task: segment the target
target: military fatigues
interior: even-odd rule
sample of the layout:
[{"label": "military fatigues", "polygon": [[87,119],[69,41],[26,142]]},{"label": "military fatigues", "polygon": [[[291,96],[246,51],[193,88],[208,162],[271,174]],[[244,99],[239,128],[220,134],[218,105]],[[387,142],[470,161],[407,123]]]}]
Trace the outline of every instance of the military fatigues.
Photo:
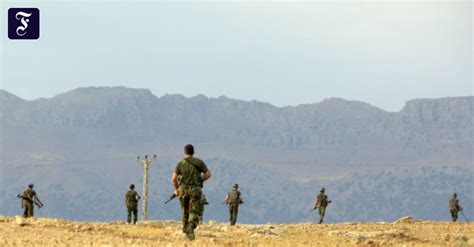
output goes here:
[{"label": "military fatigues", "polygon": [[452,221],[455,222],[457,221],[458,216],[458,212],[463,209],[459,206],[459,201],[456,197],[452,197],[449,202],[449,208],[451,213]]},{"label": "military fatigues", "polygon": [[203,218],[203,216],[205,205],[209,204],[208,203],[206,197],[204,193],[202,193],[201,199],[199,205],[199,220],[202,224]]},{"label": "military fatigues", "polygon": [[206,173],[208,169],[205,163],[199,159],[191,156],[183,159],[176,165],[175,174],[181,177],[178,190],[180,198],[180,203],[182,211],[182,217],[183,231],[185,231],[189,228],[194,229],[198,226],[201,213],[200,209],[202,193],[203,180],[200,173]]},{"label": "military fatigues", "polygon": [[317,197],[316,207],[318,207],[318,208],[320,219],[319,223],[322,224],[324,219],[326,208],[327,207],[329,202],[328,199],[327,195],[324,194],[324,192],[321,192]]},{"label": "military fatigues", "polygon": [[139,194],[134,190],[130,189],[126,194],[125,196],[125,200],[128,214],[127,215],[127,222],[130,223],[131,223],[132,213],[133,215],[133,221],[134,225],[137,221],[138,213],[138,202],[140,198]]},{"label": "military fatigues", "polygon": [[239,204],[242,203],[241,193],[240,192],[237,188],[233,188],[233,190],[232,191],[228,193],[226,201],[227,205],[228,204],[230,219],[229,218],[230,222],[231,225],[235,225],[237,220]]},{"label": "military fatigues", "polygon": [[34,215],[34,201],[36,196],[36,192],[33,189],[29,188],[23,192],[22,208],[24,209],[24,214],[22,215],[26,218],[35,216]]}]

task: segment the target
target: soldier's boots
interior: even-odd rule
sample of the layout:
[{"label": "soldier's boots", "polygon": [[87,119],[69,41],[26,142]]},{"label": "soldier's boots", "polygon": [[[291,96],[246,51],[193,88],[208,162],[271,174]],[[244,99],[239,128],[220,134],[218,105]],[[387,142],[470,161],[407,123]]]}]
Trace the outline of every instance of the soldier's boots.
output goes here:
[{"label": "soldier's boots", "polygon": [[191,222],[187,227],[186,229],[186,233],[185,231],[187,237],[189,240],[193,240],[195,239],[194,230],[194,226]]},{"label": "soldier's boots", "polygon": [[185,233],[186,233],[187,228],[189,224],[189,221],[187,220],[182,222],[183,226],[182,230],[184,234]]}]

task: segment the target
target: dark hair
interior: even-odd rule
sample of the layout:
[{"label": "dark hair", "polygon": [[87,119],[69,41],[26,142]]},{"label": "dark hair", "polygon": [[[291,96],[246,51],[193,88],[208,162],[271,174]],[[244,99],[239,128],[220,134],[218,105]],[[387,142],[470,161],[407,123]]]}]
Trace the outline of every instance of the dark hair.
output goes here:
[{"label": "dark hair", "polygon": [[132,183],[130,186],[130,189],[134,189],[135,187],[134,183],[133,185]]},{"label": "dark hair", "polygon": [[184,148],[184,153],[188,155],[193,155],[194,153],[194,149],[193,145],[189,144],[187,144]]},{"label": "dark hair", "polygon": [[29,188],[33,188],[34,185],[33,184],[29,184],[28,186]]}]

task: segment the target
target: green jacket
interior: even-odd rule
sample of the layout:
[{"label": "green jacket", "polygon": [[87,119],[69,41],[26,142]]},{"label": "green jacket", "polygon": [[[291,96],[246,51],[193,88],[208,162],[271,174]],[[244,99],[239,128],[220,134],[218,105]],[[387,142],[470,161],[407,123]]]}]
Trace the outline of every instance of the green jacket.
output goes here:
[{"label": "green jacket", "polygon": [[180,186],[184,185],[189,186],[197,186],[202,187],[203,183],[202,173],[207,173],[208,169],[205,163],[201,160],[192,156],[180,160],[176,166],[174,172],[180,177],[179,184]]},{"label": "green jacket", "polygon": [[126,194],[125,197],[125,201],[127,208],[135,208],[138,206],[138,202],[140,198],[139,194],[134,190],[130,189]]}]

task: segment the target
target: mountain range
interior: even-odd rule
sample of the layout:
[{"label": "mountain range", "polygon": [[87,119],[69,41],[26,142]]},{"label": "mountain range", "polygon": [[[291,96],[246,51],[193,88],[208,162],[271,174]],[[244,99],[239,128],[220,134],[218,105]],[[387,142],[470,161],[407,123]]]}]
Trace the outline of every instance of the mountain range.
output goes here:
[{"label": "mountain range", "polygon": [[111,220],[123,218],[123,196],[129,184],[134,182],[139,187],[142,182],[142,168],[135,161],[137,155],[158,154],[158,159],[151,169],[150,217],[163,219],[180,217],[178,206],[161,204],[172,191],[170,178],[173,167],[181,157],[182,147],[189,142],[195,145],[198,157],[204,159],[215,175],[204,188],[212,204],[208,208],[208,218],[227,221],[226,210],[220,202],[233,183],[239,183],[246,200],[241,211],[241,220],[250,223],[273,221],[280,222],[296,222],[314,220],[315,214],[309,212],[320,186],[326,186],[329,195],[334,201],[328,210],[328,220],[335,222],[354,220],[391,220],[406,214],[437,220],[447,219],[447,201],[452,192],[457,191],[466,210],[474,207],[472,158],[473,148],[473,96],[432,99],[416,99],[408,101],[400,112],[388,112],[366,103],[335,98],[330,98],[318,103],[284,107],[277,107],[264,102],[235,100],[226,97],[210,98],[200,95],[189,98],[179,95],[165,95],[158,98],[148,90],[119,87],[95,88],[81,88],[46,99],[24,100],[6,91],[0,91],[0,137],[1,173],[0,214],[11,215],[21,212],[14,197],[30,182],[35,183],[39,194],[48,206],[41,212],[45,215],[82,220]]}]

